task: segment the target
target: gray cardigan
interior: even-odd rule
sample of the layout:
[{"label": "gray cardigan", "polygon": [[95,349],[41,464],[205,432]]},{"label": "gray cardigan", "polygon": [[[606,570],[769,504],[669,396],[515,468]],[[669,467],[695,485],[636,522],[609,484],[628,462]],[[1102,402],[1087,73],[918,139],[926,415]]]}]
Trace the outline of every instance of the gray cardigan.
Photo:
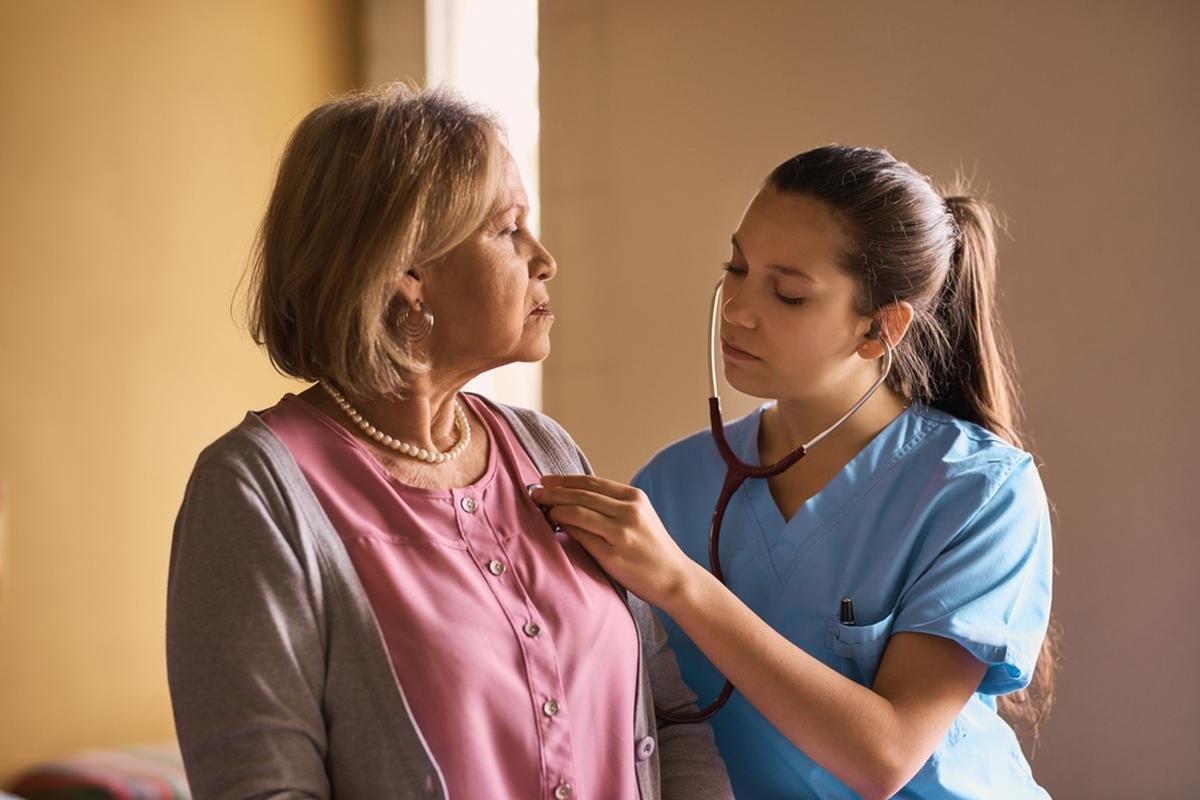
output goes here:
[{"label": "gray cardigan", "polygon": [[[341,541],[286,447],[257,416],[248,413],[243,422],[208,447],[197,460],[175,526],[169,574],[166,636],[168,676],[178,735],[192,792],[198,799],[323,798],[378,800],[385,798],[447,798],[443,777],[411,715],[371,606]],[[694,708],[695,695],[684,685],[660,624],[645,603],[630,595],[625,597],[640,634],[641,664],[633,729],[641,800],[706,800],[733,797],[708,724],[656,727],[653,703],[672,709]],[[591,473],[589,464],[564,430],[552,419],[528,410],[498,405],[542,473]]]}]

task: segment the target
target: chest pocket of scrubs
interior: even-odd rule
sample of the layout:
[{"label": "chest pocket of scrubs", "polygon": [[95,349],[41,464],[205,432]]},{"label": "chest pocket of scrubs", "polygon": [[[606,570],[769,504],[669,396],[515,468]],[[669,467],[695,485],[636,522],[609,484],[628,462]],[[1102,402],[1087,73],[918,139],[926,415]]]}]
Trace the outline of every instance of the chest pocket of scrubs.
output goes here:
[{"label": "chest pocket of scrubs", "polygon": [[895,615],[894,611],[880,621],[868,624],[845,625],[835,621],[831,647],[833,655],[837,657],[841,672],[857,682],[868,687],[872,686],[884,651],[889,639]]}]

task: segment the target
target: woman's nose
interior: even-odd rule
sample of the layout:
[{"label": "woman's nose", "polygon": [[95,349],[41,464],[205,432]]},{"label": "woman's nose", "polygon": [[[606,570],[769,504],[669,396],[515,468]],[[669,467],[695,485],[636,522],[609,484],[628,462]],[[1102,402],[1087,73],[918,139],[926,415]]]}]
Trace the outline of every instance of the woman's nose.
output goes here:
[{"label": "woman's nose", "polygon": [[727,283],[723,290],[722,311],[722,318],[729,324],[748,329],[756,328],[756,321],[751,309],[746,301],[745,294],[740,288],[731,290]]},{"label": "woman's nose", "polygon": [[535,251],[530,263],[531,272],[532,276],[543,281],[549,281],[554,277],[557,271],[556,261],[551,253],[541,244],[540,240],[535,240]]}]

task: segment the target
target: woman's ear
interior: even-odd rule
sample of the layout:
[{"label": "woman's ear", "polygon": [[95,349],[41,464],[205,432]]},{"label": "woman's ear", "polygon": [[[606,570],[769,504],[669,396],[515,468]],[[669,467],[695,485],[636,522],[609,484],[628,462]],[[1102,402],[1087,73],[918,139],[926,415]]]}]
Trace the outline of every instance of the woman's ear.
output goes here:
[{"label": "woman's ear", "polygon": [[857,351],[862,358],[874,360],[881,357],[885,354],[884,341],[894,348],[898,347],[911,325],[914,315],[914,309],[908,301],[899,300],[877,309],[870,321],[868,329],[863,336],[864,340],[859,346]]},{"label": "woman's ear", "polygon": [[404,271],[396,282],[393,288],[393,296],[403,301],[405,305],[410,307],[423,299],[424,282],[422,272],[419,267],[413,267]]}]

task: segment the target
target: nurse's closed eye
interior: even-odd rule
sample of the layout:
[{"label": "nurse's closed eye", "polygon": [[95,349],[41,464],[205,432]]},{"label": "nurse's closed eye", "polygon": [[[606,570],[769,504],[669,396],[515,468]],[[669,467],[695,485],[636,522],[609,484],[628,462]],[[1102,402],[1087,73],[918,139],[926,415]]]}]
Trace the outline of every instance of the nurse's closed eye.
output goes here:
[{"label": "nurse's closed eye", "polygon": [[736,266],[730,262],[724,262],[722,265],[723,270],[727,273],[739,276],[746,274],[746,269]]}]

